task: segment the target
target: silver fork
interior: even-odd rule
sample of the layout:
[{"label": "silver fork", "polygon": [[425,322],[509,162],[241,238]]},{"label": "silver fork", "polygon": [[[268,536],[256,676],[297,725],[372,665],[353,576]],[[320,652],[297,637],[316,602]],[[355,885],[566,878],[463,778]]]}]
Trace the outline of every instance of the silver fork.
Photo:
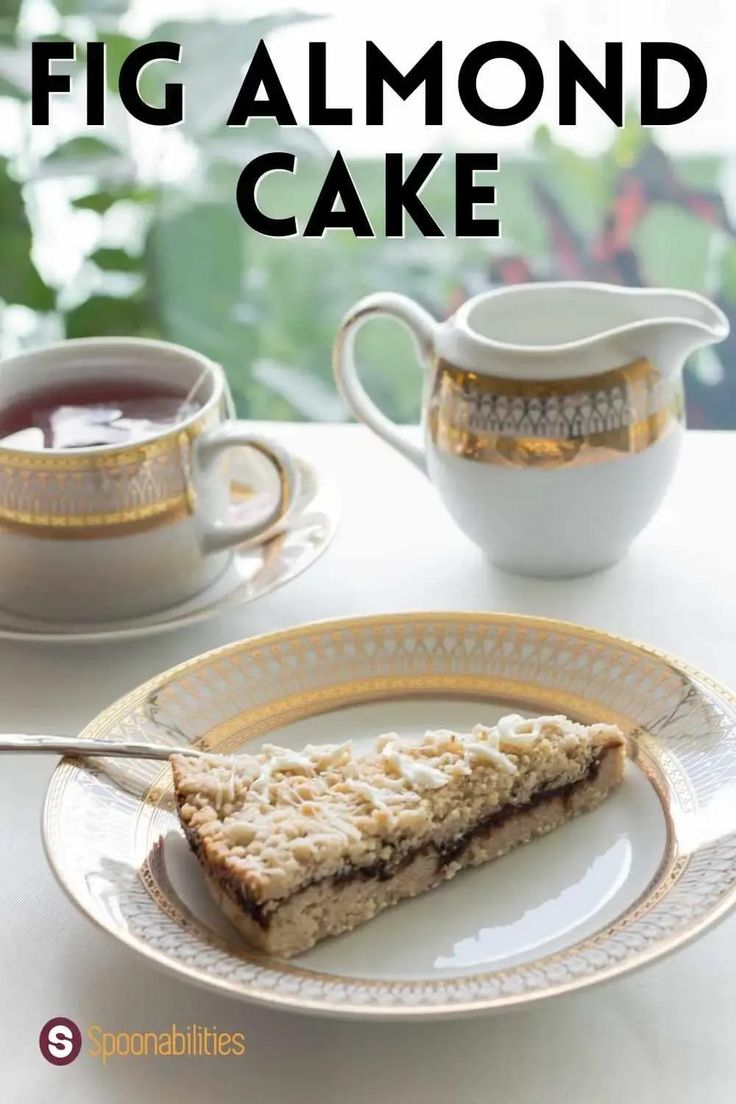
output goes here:
[{"label": "silver fork", "polygon": [[107,740],[94,740],[46,735],[0,734],[0,752],[14,752],[43,753],[72,756],[98,756],[166,760],[173,754],[195,757],[205,753],[201,750],[190,746],[182,747],[160,744],[153,744],[133,742],[119,742]]}]

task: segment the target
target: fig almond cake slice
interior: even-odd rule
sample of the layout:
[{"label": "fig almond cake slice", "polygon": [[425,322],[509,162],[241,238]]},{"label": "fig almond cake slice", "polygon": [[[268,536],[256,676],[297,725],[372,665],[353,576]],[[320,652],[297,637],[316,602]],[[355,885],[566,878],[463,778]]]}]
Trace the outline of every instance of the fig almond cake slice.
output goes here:
[{"label": "fig almond cake slice", "polygon": [[190,845],[200,862],[215,900],[251,946],[284,958],[307,949],[325,937],[353,929],[387,907],[441,883],[465,867],[486,862],[600,804],[625,774],[625,741],[618,727],[605,724],[582,725],[560,715],[526,719],[513,713],[489,727],[478,723],[467,735],[447,730],[430,731],[418,742],[389,733],[378,738],[369,754],[355,754],[350,743],[308,746],[299,752],[266,744],[257,755],[171,757],[179,817]]}]

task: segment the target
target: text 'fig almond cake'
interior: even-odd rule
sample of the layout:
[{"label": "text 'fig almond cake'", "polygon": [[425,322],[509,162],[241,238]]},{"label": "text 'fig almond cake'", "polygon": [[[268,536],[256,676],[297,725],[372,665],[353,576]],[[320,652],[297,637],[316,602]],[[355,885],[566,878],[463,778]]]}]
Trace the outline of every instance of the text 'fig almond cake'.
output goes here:
[{"label": "text 'fig almond cake'", "polygon": [[600,804],[624,776],[625,742],[619,728],[606,724],[580,725],[561,715],[525,719],[513,713],[489,727],[478,723],[468,735],[446,730],[430,731],[418,742],[389,733],[378,738],[369,754],[355,754],[350,743],[308,746],[299,752],[266,744],[257,755],[171,757],[178,810],[187,839],[200,862],[215,900],[251,945],[275,956],[289,956],[307,949],[325,937],[353,929],[386,908],[443,882],[465,867],[486,862]]}]

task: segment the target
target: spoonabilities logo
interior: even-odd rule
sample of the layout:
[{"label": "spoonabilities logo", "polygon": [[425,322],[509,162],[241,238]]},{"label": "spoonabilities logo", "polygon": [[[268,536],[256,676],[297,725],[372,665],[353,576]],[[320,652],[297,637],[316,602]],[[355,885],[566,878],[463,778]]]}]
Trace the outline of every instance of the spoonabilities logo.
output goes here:
[{"label": "spoonabilities logo", "polygon": [[42,1028],[39,1034],[39,1046],[42,1054],[46,1060],[52,1064],[61,1066],[73,1063],[81,1051],[82,1041],[81,1031],[75,1022],[65,1017],[55,1017],[47,1022]]}]

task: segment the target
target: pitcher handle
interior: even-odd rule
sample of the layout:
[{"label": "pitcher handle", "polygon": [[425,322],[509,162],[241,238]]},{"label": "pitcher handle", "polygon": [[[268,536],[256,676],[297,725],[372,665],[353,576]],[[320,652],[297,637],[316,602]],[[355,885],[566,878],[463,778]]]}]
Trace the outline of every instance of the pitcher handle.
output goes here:
[{"label": "pitcher handle", "polygon": [[361,382],[354,354],[355,335],[360,327],[371,318],[386,316],[399,320],[412,334],[420,364],[427,368],[433,359],[438,324],[432,316],[410,298],[396,293],[382,292],[367,296],[355,304],[344,317],[334,345],[333,367],[338,387],[346,403],[357,419],[363,422],[387,443],[427,474],[426,458],[423,449],[407,441],[398,426],[372,401]]}]

